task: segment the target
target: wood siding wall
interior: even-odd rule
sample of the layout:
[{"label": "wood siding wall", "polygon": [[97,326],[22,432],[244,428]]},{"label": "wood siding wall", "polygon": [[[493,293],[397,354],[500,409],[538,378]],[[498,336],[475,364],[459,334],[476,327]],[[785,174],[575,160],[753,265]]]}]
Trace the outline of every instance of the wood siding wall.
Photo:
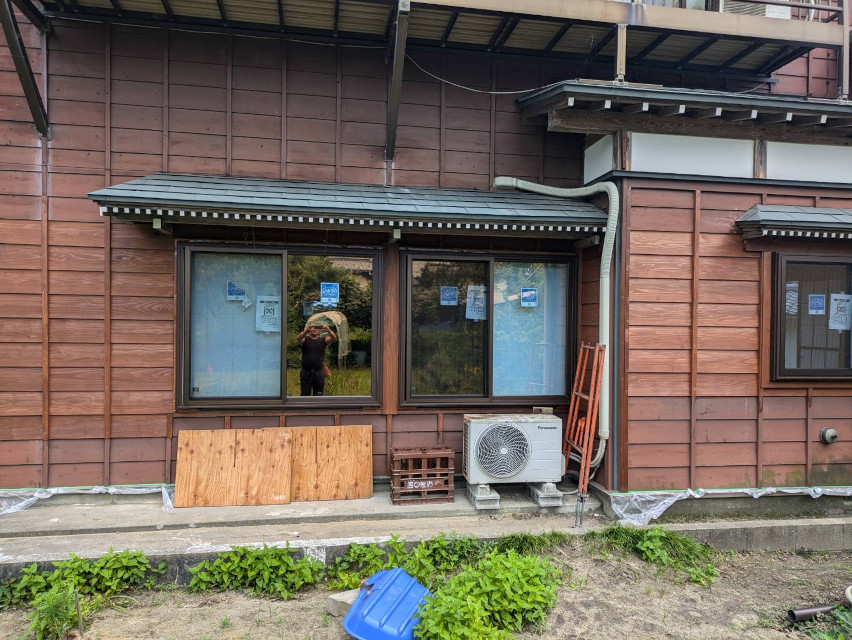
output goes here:
[{"label": "wood siding wall", "polygon": [[[630,181],[626,186],[625,230],[627,235],[626,292],[629,297],[625,323],[626,413],[622,418],[621,488],[628,490],[849,484],[852,473],[852,384],[771,383],[769,376],[769,337],[771,294],[770,260],[772,251],[798,251],[849,256],[852,250],[845,242],[749,244],[747,251],[733,221],[756,203],[847,207],[852,205],[852,192],[820,191],[785,188]],[[841,434],[838,443],[829,446],[819,443],[818,431],[829,425]]]},{"label": "wood siding wall", "polygon": [[[0,358],[0,487],[20,487],[161,482],[173,479],[176,434],[182,429],[356,423],[374,424],[374,473],[385,476],[387,447],[442,443],[461,450],[462,411],[429,410],[399,414],[393,384],[386,385],[382,409],[347,418],[353,411],[174,413],[175,239],[142,226],[101,218],[86,192],[161,170],[285,178],[488,189],[495,175],[505,174],[568,187],[581,181],[582,142],[576,136],[548,133],[522,122],[513,97],[466,92],[436,82],[407,65],[395,165],[388,170],[383,161],[387,84],[384,50],[341,49],[275,41],[60,22],[46,42],[22,19],[21,25],[33,66],[45,86],[53,136],[44,148],[36,133],[7,49],[0,45]],[[519,89],[553,81],[567,70],[551,63],[496,63],[484,58],[414,54],[418,62],[457,81],[487,89]]]}]

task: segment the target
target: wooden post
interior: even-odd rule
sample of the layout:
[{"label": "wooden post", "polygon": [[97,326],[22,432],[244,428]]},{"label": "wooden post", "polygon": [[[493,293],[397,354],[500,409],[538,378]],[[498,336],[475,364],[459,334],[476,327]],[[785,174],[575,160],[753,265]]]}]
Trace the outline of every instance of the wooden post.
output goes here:
[{"label": "wooden post", "polygon": [[386,141],[385,157],[388,162],[392,162],[394,158],[397,133],[397,127],[402,87],[408,24],[410,8],[410,0],[399,0],[396,11],[396,24],[393,55],[392,71],[389,90],[387,118]]},{"label": "wooden post", "polygon": [[842,0],[842,10],[841,19],[843,38],[843,42],[838,53],[838,96],[843,99],[849,99],[850,71],[850,40],[849,36],[850,28],[850,0]]}]

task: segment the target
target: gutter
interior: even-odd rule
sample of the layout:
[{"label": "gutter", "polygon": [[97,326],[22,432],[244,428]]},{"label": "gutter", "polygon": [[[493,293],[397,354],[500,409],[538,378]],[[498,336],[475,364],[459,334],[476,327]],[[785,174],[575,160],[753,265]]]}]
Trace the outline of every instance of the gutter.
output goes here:
[{"label": "gutter", "polygon": [[617,185],[612,182],[601,182],[587,186],[573,189],[552,187],[515,178],[499,176],[494,179],[494,188],[511,188],[556,197],[568,198],[585,197],[604,192],[609,197],[608,217],[602,250],[600,270],[599,341],[606,348],[602,376],[598,423],[598,436],[600,443],[590,464],[590,472],[598,468],[603,460],[607,441],[610,437],[611,417],[611,358],[609,340],[611,329],[611,275],[613,254],[620,214],[620,199]]}]

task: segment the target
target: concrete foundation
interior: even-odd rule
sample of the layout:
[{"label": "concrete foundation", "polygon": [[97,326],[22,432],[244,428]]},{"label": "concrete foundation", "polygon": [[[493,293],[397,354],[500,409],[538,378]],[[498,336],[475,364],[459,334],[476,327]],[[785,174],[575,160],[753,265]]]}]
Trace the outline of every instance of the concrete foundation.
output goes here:
[{"label": "concrete foundation", "polygon": [[467,485],[467,491],[468,497],[477,510],[496,510],[500,508],[500,495],[492,489],[489,485],[482,484],[478,485]]},{"label": "concrete foundation", "polygon": [[563,493],[559,491],[554,483],[529,483],[527,487],[531,496],[541,508],[550,507],[559,507],[563,505]]}]

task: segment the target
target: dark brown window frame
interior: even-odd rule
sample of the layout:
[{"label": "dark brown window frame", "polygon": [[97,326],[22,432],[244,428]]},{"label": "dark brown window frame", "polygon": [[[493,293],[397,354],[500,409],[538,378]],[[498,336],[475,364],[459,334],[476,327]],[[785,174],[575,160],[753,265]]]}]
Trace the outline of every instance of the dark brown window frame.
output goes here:
[{"label": "dark brown window frame", "polygon": [[[403,341],[400,345],[400,386],[399,401],[401,407],[469,407],[549,405],[567,405],[571,396],[568,391],[573,383],[573,368],[572,363],[576,362],[577,346],[577,326],[579,307],[577,292],[578,263],[576,255],[497,252],[486,251],[478,252],[470,251],[458,252],[405,249],[401,252],[400,287],[400,318]],[[412,322],[411,315],[411,286],[412,264],[413,260],[442,260],[488,262],[488,287],[490,311],[487,340],[486,367],[487,396],[449,396],[445,395],[419,396],[410,394]],[[569,272],[568,276],[566,336],[566,395],[510,396],[493,396],[493,314],[494,262],[535,262],[568,265]]]},{"label": "dark brown window frame", "polygon": [[793,381],[843,381],[852,379],[852,365],[847,369],[787,369],[784,365],[785,326],[783,309],[786,298],[786,272],[788,263],[799,263],[845,265],[852,271],[852,257],[847,256],[788,253],[779,252],[774,254],[772,274],[773,281],[772,292],[771,326],[772,334],[770,342],[771,347],[770,358],[772,381],[782,382]]},{"label": "dark brown window frame", "polygon": [[[380,248],[365,247],[271,244],[249,246],[239,243],[186,241],[177,243],[177,357],[175,382],[176,410],[212,409],[249,410],[301,408],[347,409],[380,406],[379,395],[381,391],[381,305],[383,284],[382,253]],[[371,396],[358,396],[286,397],[287,355],[287,333],[285,320],[281,343],[281,383],[280,396],[276,398],[245,397],[192,399],[190,395],[190,326],[191,256],[193,252],[251,254],[277,254],[282,256],[282,298],[286,300],[288,294],[287,255],[369,256],[373,261],[372,337],[371,342]]]}]

